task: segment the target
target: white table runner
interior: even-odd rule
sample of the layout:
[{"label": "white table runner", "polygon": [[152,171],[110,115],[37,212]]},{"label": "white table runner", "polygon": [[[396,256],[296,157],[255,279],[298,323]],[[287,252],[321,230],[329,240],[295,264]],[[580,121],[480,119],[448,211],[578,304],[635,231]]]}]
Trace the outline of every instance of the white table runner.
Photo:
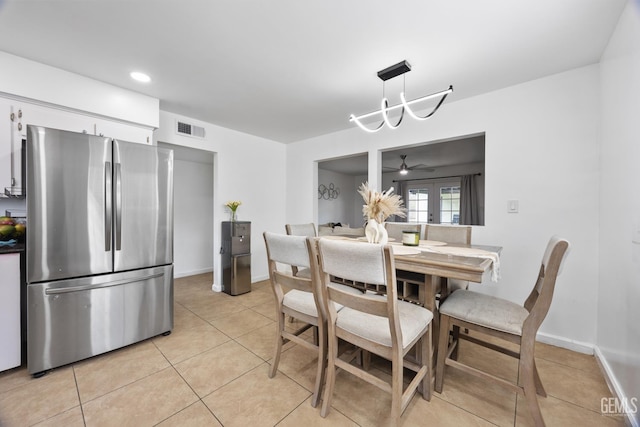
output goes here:
[{"label": "white table runner", "polygon": [[450,255],[455,255],[462,256],[483,258],[492,260],[491,273],[491,277],[492,281],[497,282],[500,278],[500,261],[498,253],[487,251],[482,249],[466,247],[446,246],[423,246],[419,246],[420,250]]}]

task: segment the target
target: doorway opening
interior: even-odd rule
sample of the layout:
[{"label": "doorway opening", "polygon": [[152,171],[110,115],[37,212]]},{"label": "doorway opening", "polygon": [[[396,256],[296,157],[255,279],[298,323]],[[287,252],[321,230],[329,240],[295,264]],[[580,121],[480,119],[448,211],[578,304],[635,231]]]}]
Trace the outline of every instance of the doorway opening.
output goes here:
[{"label": "doorway opening", "polygon": [[213,228],[213,163],[214,153],[207,151],[168,143],[158,142],[158,147],[167,148],[174,150],[174,277],[177,278],[213,272],[214,253]]}]

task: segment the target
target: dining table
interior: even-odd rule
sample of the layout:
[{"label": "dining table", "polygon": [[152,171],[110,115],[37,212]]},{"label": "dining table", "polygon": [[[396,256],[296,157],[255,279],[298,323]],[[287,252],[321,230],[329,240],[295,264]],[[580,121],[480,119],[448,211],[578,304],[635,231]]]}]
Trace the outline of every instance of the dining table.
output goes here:
[{"label": "dining table", "polygon": [[[408,301],[422,305],[433,313],[433,351],[437,350],[439,323],[438,300],[442,302],[447,296],[446,279],[458,279],[481,284],[486,277],[493,281],[498,281],[500,277],[500,254],[502,250],[502,246],[449,244],[444,242],[421,240],[417,246],[409,246],[393,241],[388,242],[392,249],[396,271],[396,278],[399,285],[399,298]],[[357,238],[346,236],[331,236],[335,239],[356,240],[366,242],[365,238]]]}]

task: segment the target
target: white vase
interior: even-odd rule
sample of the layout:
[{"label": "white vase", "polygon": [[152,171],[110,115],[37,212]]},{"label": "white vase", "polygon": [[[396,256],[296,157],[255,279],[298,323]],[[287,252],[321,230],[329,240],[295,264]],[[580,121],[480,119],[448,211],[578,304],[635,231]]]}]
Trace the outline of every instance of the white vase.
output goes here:
[{"label": "white vase", "polygon": [[374,219],[369,219],[367,224],[365,228],[365,235],[369,243],[378,243],[379,230],[377,221]]},{"label": "white vase", "polygon": [[384,222],[378,224],[378,239],[377,243],[384,245],[388,243],[388,233],[385,226]]}]

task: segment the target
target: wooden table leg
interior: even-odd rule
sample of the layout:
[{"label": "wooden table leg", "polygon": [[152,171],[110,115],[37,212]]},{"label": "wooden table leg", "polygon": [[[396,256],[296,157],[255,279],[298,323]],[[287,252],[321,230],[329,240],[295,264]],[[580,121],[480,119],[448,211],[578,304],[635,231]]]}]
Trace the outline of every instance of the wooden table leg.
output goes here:
[{"label": "wooden table leg", "polygon": [[[420,287],[419,294],[419,298],[423,306],[428,309],[433,313],[433,322],[432,320],[433,328],[432,333],[433,343],[432,350],[434,354],[437,354],[437,350],[439,331],[439,314],[436,302],[436,296],[440,281],[440,277],[432,275],[425,275],[425,282],[423,287]],[[434,356],[433,360],[435,360]]]}]

